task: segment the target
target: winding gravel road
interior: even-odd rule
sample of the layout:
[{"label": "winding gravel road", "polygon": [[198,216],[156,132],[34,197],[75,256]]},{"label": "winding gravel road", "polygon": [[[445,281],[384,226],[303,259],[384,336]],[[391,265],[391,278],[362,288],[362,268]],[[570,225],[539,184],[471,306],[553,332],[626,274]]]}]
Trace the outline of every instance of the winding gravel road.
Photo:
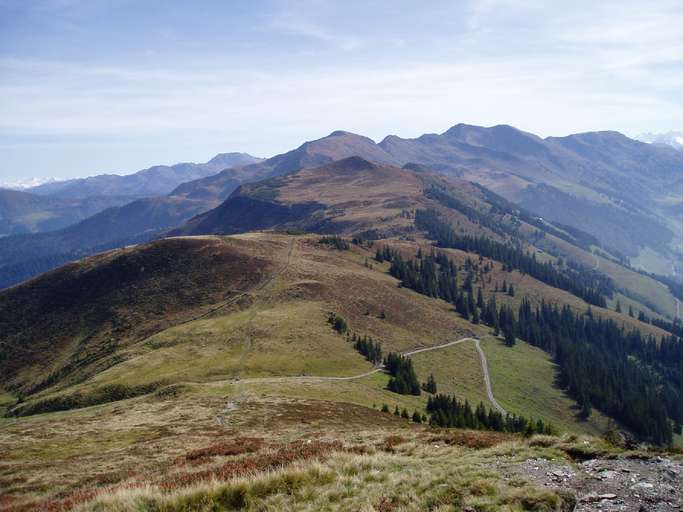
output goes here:
[{"label": "winding gravel road", "polygon": [[[494,408],[505,416],[508,412],[498,403],[493,394],[491,382],[486,356],[480,345],[480,340],[477,338],[467,337],[458,340],[449,342],[435,346],[416,349],[408,351],[402,353],[403,356],[410,356],[421,353],[443,349],[469,341],[474,342],[480,358],[487,396]],[[239,384],[262,383],[273,383],[293,381],[305,382],[348,381],[361,379],[384,370],[384,365],[380,365],[373,370],[352,376],[339,377],[335,376],[292,376],[274,377],[254,378],[240,379]],[[236,407],[235,403],[231,401],[223,412],[228,413],[234,411]],[[225,413],[221,418],[220,423],[225,422]]]}]

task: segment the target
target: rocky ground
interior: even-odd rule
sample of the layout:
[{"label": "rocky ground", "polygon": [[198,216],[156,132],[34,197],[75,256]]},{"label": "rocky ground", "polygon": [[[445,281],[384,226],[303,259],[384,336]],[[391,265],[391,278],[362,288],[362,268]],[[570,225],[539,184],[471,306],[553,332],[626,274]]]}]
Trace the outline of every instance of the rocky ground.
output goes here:
[{"label": "rocky ground", "polygon": [[573,491],[577,499],[576,512],[609,511],[683,511],[683,462],[661,457],[645,460],[621,457],[612,459],[598,458],[571,465],[559,460],[531,459],[522,463],[502,460],[494,464],[507,479],[525,479],[547,488]]}]

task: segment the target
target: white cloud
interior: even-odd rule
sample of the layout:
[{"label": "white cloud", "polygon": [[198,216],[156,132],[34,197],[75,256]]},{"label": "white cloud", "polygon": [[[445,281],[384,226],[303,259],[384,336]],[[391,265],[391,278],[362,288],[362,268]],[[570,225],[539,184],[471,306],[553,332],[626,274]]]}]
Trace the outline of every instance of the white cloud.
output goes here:
[{"label": "white cloud", "polygon": [[306,17],[292,11],[289,11],[275,16],[271,21],[270,27],[282,33],[316,40],[324,43],[329,44],[346,51],[355,50],[362,46],[362,42],[360,38],[352,36],[340,34],[317,23],[311,20]]},{"label": "white cloud", "polygon": [[[98,64],[47,59],[0,58],[0,139],[54,137],[141,140],[177,148],[191,140],[211,141],[217,151],[231,148],[268,156],[341,127],[379,138],[391,132],[407,137],[442,130],[459,121],[485,125],[508,123],[543,135],[616,128],[630,134],[678,129],[683,123],[683,12],[668,0],[654,3],[579,0],[571,6],[536,1],[488,0],[468,3],[465,12],[444,5],[416,30],[379,24],[373,31],[320,15],[324,9],[291,9],[270,17],[257,34],[268,44],[291,43],[292,58],[278,61],[271,56],[241,54],[231,46],[224,54],[195,50],[185,63],[165,59],[160,48],[157,66],[123,65],[102,59]],[[155,46],[141,44],[136,53],[143,55]],[[147,55],[146,63],[154,62],[155,55]],[[152,161],[168,161],[154,156]]]},{"label": "white cloud", "polygon": [[589,69],[581,59],[564,60],[560,65],[549,58],[511,60],[495,59],[480,61],[473,59],[455,64],[407,62],[383,67],[349,66],[301,70],[278,71],[221,69],[215,65],[193,72],[158,69],[94,68],[54,64],[43,68],[40,63],[23,63],[29,68],[42,68],[40,81],[26,78],[0,87],[0,135],[68,135],[165,136],[199,130],[215,133],[241,131],[256,139],[280,126],[319,135],[332,128],[354,129],[378,137],[389,131],[411,134],[441,129],[459,121],[489,124],[507,122],[541,133],[561,134],[570,131],[616,128],[655,117],[683,119],[683,106],[646,91],[630,91],[621,84],[603,84],[599,69]]}]

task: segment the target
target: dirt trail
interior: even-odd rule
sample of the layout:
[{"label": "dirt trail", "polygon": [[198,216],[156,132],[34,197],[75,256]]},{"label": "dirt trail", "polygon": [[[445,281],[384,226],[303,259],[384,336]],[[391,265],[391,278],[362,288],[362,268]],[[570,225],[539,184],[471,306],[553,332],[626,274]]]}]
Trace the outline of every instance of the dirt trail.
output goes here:
[{"label": "dirt trail", "polygon": [[475,345],[480,357],[485,384],[486,388],[487,396],[489,400],[493,405],[495,409],[503,415],[507,415],[507,411],[498,403],[493,394],[488,368],[487,361],[485,354],[482,349],[480,345],[480,339],[475,339]]},{"label": "dirt trail", "polygon": [[[493,394],[491,382],[486,356],[480,345],[480,340],[477,338],[468,337],[435,346],[416,349],[401,353],[404,357],[426,352],[443,349],[469,341],[473,341],[478,352],[479,353],[487,396],[489,400],[497,411],[506,416],[507,411],[498,403]],[[380,365],[374,369],[364,373],[351,376],[340,377],[336,376],[293,376],[250,378],[240,380],[237,384],[268,383],[274,383],[294,381],[305,382],[346,381],[358,380],[369,376],[384,370],[384,365]],[[236,401],[230,400],[226,408],[219,415],[227,411],[218,421],[220,425],[225,420],[225,416],[236,409]],[[235,405],[229,410],[231,404]]]},{"label": "dirt trail", "polygon": [[[271,293],[267,289],[274,283],[276,279],[284,274],[289,268],[294,250],[295,246],[295,239],[290,239],[288,247],[287,259],[282,268],[273,273],[256,287],[249,291],[248,293],[256,297],[257,294],[267,296]],[[255,306],[253,304],[249,311],[249,316],[245,326],[246,338],[244,343],[243,350],[238,363],[238,377],[241,369],[246,358],[253,348],[252,331],[252,325],[257,313]]]}]

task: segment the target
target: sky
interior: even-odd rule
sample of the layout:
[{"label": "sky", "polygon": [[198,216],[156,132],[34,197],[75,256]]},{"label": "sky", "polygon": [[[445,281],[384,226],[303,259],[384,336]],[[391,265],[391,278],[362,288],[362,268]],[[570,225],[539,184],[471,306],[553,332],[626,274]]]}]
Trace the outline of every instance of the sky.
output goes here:
[{"label": "sky", "polygon": [[642,132],[683,131],[683,6],[679,0],[550,2],[542,0],[401,1],[308,1],[42,0],[0,0],[0,183],[46,176],[65,178],[109,173],[125,174],[156,164],[206,161],[219,152],[240,151],[267,158],[339,129],[364,134],[378,141],[388,134],[410,137],[441,132],[460,122],[481,125],[509,124],[542,136],[615,129],[633,137]]}]

